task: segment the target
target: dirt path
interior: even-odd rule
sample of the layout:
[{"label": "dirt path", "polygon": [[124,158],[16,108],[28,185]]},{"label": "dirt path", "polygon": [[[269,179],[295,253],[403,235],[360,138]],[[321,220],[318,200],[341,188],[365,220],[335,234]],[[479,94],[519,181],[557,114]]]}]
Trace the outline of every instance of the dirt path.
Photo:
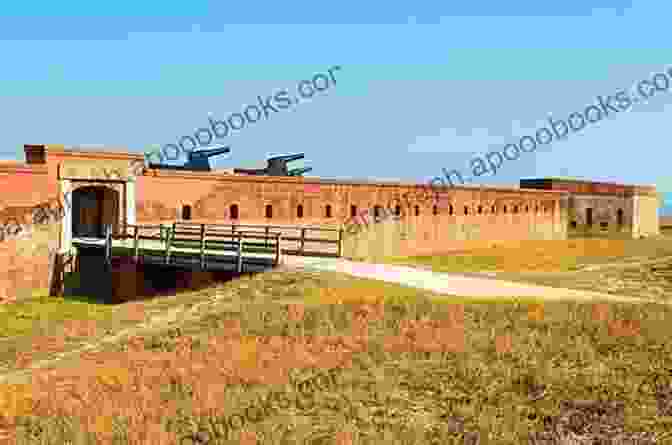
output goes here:
[{"label": "dirt path", "polygon": [[571,289],[534,285],[502,280],[495,277],[480,277],[473,274],[467,275],[437,272],[404,266],[355,262],[340,258],[288,257],[284,259],[286,267],[301,270],[314,270],[346,273],[353,276],[391,282],[413,287],[425,289],[437,293],[465,297],[483,297],[487,298],[506,297],[536,297],[557,300],[607,300],[619,302],[646,303],[647,302],[664,303],[658,300]]}]

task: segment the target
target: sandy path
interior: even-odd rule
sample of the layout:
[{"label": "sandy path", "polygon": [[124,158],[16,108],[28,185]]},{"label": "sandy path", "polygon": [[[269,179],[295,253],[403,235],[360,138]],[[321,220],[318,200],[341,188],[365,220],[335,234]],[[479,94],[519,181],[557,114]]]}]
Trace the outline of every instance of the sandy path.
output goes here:
[{"label": "sandy path", "polygon": [[606,300],[638,303],[653,302],[663,304],[667,303],[656,300],[649,300],[636,297],[615,295],[588,291],[559,288],[512,282],[489,277],[436,272],[404,266],[355,262],[340,258],[325,258],[286,256],[284,260],[284,266],[289,268],[321,271],[340,272],[356,277],[374,279],[424,289],[441,294],[465,297],[531,297],[555,300]]}]

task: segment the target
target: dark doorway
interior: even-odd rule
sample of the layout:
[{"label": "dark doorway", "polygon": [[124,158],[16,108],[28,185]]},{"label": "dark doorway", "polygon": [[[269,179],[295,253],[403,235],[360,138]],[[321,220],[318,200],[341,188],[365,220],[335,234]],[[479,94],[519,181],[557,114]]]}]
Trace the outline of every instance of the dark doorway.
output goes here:
[{"label": "dark doorway", "polygon": [[624,220],[624,214],[623,209],[618,209],[617,212],[617,224],[619,227],[623,226]]},{"label": "dark doorway", "polygon": [[184,205],[182,208],[182,219],[185,220],[190,220],[191,218],[191,206],[189,205]]},{"label": "dark doorway", "polygon": [[587,208],[586,211],[586,223],[589,227],[593,225],[593,209],[591,208]]},{"label": "dark doorway", "polygon": [[233,219],[238,219],[239,217],[238,209],[238,205],[234,204],[230,206],[230,218]]},{"label": "dark doorway", "polygon": [[119,210],[119,196],[118,192],[102,186],[86,186],[74,190],[72,194],[72,234],[74,238],[84,237],[91,238],[104,238],[104,224],[111,224],[114,233],[118,232]]}]

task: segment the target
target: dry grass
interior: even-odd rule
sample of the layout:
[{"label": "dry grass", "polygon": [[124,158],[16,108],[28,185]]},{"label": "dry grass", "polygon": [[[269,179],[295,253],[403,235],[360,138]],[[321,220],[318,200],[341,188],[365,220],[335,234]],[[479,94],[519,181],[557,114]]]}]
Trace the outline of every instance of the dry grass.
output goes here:
[{"label": "dry grass", "polygon": [[545,272],[557,272],[577,270],[586,265],[602,264],[618,262],[633,262],[662,257],[672,256],[672,237],[659,237],[647,239],[582,239],[535,241],[524,241],[504,243],[496,243],[491,247],[475,249],[457,254],[442,256],[428,256],[393,258],[388,261],[397,264],[417,264],[429,266],[435,271],[452,272],[470,272],[493,271],[523,273],[528,271]]},{"label": "dry grass", "polygon": [[[546,443],[587,443],[599,435],[615,442],[640,432],[660,435],[671,430],[672,402],[672,359],[668,324],[672,309],[658,305],[586,304],[553,302],[528,304],[511,303],[491,304],[437,302],[401,286],[385,285],[384,290],[364,280],[339,277],[335,274],[275,273],[225,284],[206,297],[190,296],[189,304],[205,303],[190,318],[184,317],[152,335],[140,335],[83,355],[74,363],[33,372],[31,385],[0,387],[3,429],[26,444],[171,444],[180,437],[200,435],[202,443],[289,444],[475,443],[477,437],[494,444]],[[286,391],[290,400],[299,399],[286,408],[279,404],[262,419],[231,431],[229,441],[214,439],[222,430],[216,417],[241,412],[272,390]],[[338,385],[310,396],[299,394],[293,381],[334,368]]]},{"label": "dry grass", "polygon": [[0,306],[0,367],[7,369],[24,368],[35,358],[67,350],[73,345],[101,334],[110,327],[115,308],[89,302],[46,297],[44,293],[38,292],[31,297],[19,300],[13,303]]},{"label": "dry grass", "polygon": [[670,302],[672,295],[672,259],[656,263],[635,265],[624,267],[608,267],[603,269],[579,271],[571,273],[500,273],[496,274],[498,278],[515,281],[555,287],[594,291],[618,295],[641,298],[649,300],[658,300]]},{"label": "dry grass", "polygon": [[672,296],[672,237],[663,236],[653,239],[627,240],[608,240],[590,239],[540,242],[534,241],[474,250],[459,255],[436,257],[397,258],[390,261],[394,263],[428,267],[436,271],[463,272],[487,272],[502,280],[534,284],[553,287],[585,290],[645,299],[669,301]]}]

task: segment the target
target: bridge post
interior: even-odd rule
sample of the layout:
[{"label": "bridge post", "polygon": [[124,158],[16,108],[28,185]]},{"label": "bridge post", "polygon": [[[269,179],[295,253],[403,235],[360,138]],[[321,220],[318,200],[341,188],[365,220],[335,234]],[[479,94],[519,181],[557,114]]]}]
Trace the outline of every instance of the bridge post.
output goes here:
[{"label": "bridge post", "polygon": [[276,236],[276,257],[275,262],[276,266],[280,264],[281,256],[281,241],[282,235],[283,234],[279,233]]},{"label": "bridge post", "polygon": [[174,239],[174,234],[175,230],[173,225],[173,236],[171,237],[170,229],[167,230],[166,239],[165,260],[165,264],[169,264],[170,260],[170,250],[172,242],[173,237]]},{"label": "bridge post", "polygon": [[341,257],[342,255],[342,249],[343,233],[343,229],[344,228],[340,227],[338,233],[338,242],[337,253],[338,257]]},{"label": "bridge post", "polygon": [[139,240],[139,228],[136,224],[136,226],[134,226],[134,260],[137,264],[138,260]]},{"label": "bridge post", "polygon": [[111,265],[111,258],[112,236],[112,225],[107,223],[106,228],[106,257],[109,265],[110,263]]},{"label": "bridge post", "polygon": [[201,249],[200,255],[201,253],[200,264],[201,270],[205,270],[205,224],[201,224],[201,238],[200,243],[201,241],[200,251]]},{"label": "bridge post", "polygon": [[239,232],[238,239],[238,246],[237,271],[238,273],[242,273],[243,256],[243,234]]}]

